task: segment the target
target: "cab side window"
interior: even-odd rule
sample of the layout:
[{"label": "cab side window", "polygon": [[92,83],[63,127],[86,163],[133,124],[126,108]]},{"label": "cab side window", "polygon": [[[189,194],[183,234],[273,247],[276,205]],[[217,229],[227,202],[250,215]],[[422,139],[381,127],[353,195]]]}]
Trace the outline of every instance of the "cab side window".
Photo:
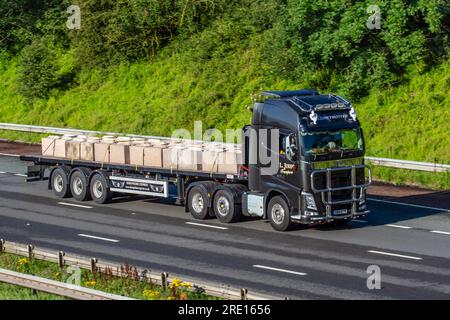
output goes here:
[{"label": "cab side window", "polygon": [[280,139],[279,143],[280,149],[280,156],[294,162],[297,161],[298,149],[297,144],[297,140],[295,134],[291,133],[280,133]]}]

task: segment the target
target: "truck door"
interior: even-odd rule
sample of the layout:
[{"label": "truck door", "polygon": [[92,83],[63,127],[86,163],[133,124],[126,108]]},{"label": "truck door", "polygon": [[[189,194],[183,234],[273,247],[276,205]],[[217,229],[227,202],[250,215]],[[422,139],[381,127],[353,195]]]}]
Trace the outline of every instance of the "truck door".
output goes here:
[{"label": "truck door", "polygon": [[279,169],[277,177],[296,187],[300,187],[301,176],[299,170],[299,146],[298,141],[297,134],[288,130],[280,130],[279,145]]},{"label": "truck door", "polygon": [[301,175],[299,169],[299,150],[297,134],[287,129],[280,129],[278,137],[279,141],[275,151],[275,146],[267,146],[273,152],[278,153],[278,170],[270,175],[261,175],[261,192],[266,193],[273,191],[279,191],[286,195],[288,201],[294,209],[299,207],[299,196],[301,193]]}]

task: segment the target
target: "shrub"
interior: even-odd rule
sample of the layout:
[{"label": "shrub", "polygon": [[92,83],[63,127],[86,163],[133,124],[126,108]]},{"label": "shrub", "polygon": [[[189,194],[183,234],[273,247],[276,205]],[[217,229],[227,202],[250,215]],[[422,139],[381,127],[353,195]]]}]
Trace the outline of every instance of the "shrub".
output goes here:
[{"label": "shrub", "polygon": [[20,93],[26,98],[30,100],[37,98],[43,98],[47,97],[51,89],[54,85],[56,81],[56,67],[54,64],[55,56],[47,47],[46,42],[42,39],[33,41],[33,43],[23,49],[20,58],[20,66],[21,68],[19,82],[20,80]]}]

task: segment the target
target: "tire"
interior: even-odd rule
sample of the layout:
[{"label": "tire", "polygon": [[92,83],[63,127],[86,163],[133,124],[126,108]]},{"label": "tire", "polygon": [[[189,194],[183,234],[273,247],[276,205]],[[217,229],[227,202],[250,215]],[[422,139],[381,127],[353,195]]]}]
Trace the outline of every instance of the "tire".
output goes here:
[{"label": "tire", "polygon": [[93,200],[95,202],[99,204],[103,204],[111,202],[112,198],[112,192],[111,192],[108,184],[106,179],[103,175],[96,173],[92,178],[90,182],[90,193]]},{"label": "tire", "polygon": [[85,173],[79,170],[76,171],[71,174],[70,185],[70,189],[73,196],[76,200],[81,201],[87,201],[92,199],[89,184],[88,178],[85,174]]},{"label": "tire", "polygon": [[67,173],[64,169],[60,168],[56,168],[52,173],[51,178],[51,187],[55,195],[59,198],[67,198],[71,196],[69,185],[68,177]]},{"label": "tire", "polygon": [[209,216],[208,200],[207,196],[203,190],[198,186],[194,186],[190,191],[188,195],[188,207],[189,211],[194,218],[200,220],[206,220]]},{"label": "tire", "polygon": [[221,222],[226,223],[231,223],[239,221],[241,217],[241,206],[234,203],[233,195],[229,191],[225,190],[218,190],[214,197],[213,207],[215,215]]},{"label": "tire", "polygon": [[282,196],[274,196],[269,202],[267,215],[270,223],[273,229],[283,232],[288,230],[291,228],[292,224],[290,217],[290,212],[289,207],[287,203]]}]

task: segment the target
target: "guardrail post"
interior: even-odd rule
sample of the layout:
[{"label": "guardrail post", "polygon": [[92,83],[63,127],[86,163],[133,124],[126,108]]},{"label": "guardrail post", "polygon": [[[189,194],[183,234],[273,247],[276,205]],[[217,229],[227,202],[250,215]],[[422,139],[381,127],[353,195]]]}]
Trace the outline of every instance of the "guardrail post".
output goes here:
[{"label": "guardrail post", "polygon": [[241,298],[241,300],[247,300],[248,289],[244,288],[241,288],[240,292]]},{"label": "guardrail post", "polygon": [[97,264],[98,260],[95,258],[91,258],[91,271],[93,274],[97,273]]},{"label": "guardrail post", "polygon": [[4,252],[5,250],[5,241],[4,239],[0,239],[0,253]]},{"label": "guardrail post", "polygon": [[28,258],[31,259],[34,257],[34,246],[32,245],[27,245],[28,253]]},{"label": "guardrail post", "polygon": [[167,282],[168,277],[168,273],[164,272],[161,273],[161,277],[162,287],[163,291],[167,290],[168,284],[168,280]]},{"label": "guardrail post", "polygon": [[60,251],[58,253],[58,263],[60,268],[62,269],[64,267],[65,263],[64,259],[65,253],[66,252]]}]

